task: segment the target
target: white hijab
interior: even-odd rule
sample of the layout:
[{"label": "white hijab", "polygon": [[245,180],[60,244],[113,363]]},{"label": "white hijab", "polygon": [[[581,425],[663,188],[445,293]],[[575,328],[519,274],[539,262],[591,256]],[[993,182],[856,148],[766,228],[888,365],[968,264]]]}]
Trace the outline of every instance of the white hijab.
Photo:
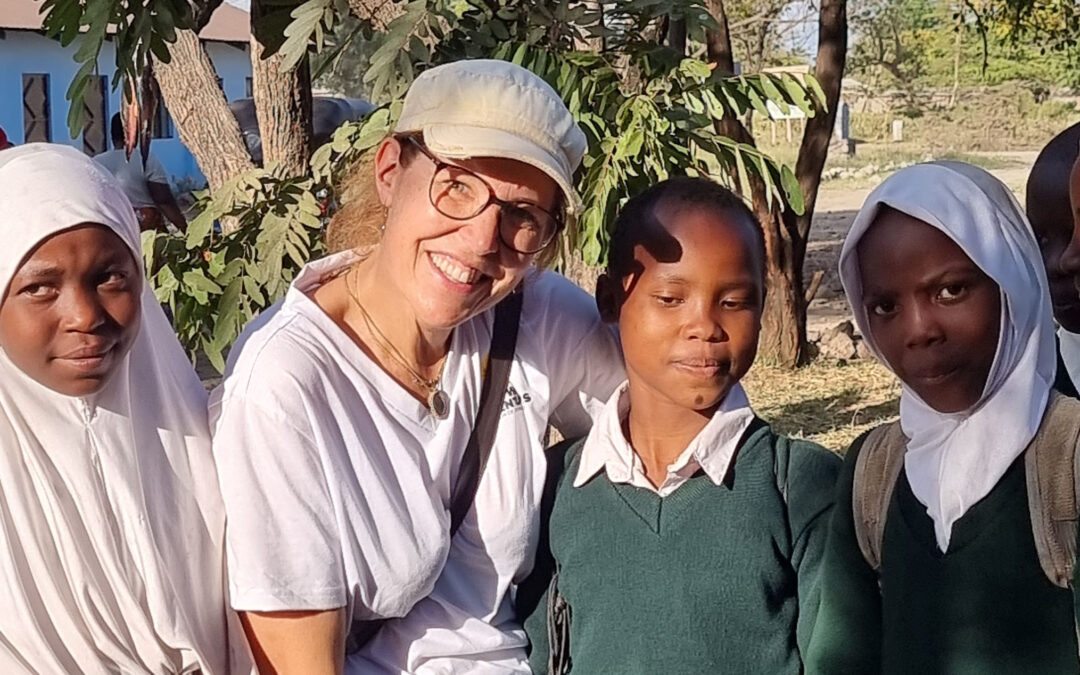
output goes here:
[{"label": "white hijab", "polygon": [[[223,511],[213,467],[203,389],[147,283],[143,287],[140,332],[120,367],[99,394],[74,398],[51,391],[24,374],[0,351],[0,643],[0,673],[187,673],[200,668],[205,675],[225,674],[230,668],[228,625],[223,583]],[[0,288],[6,289],[23,258],[43,239],[84,222],[106,225],[127,244],[142,270],[140,236],[131,206],[112,176],[72,147],[33,143],[0,152]],[[237,659],[247,656],[241,643]]]},{"label": "white hijab", "polygon": [[1033,438],[1044,415],[1056,369],[1055,344],[1048,286],[1039,250],[1022,209],[1006,186],[982,169],[958,162],[939,162],[913,166],[895,173],[871,193],[855,220],[842,249],[839,273],[859,328],[875,355],[888,367],[870,332],[862,296],[856,246],[877,215],[881,204],[928,223],[950,237],[1001,289],[1001,326],[996,354],[982,397],[971,410],[954,414],[941,414],[922,401],[908,386],[903,386],[900,405],[901,427],[909,442],[904,464],[913,492],[933,520],[938,548],[947,551],[953,524],[990,491]]}]

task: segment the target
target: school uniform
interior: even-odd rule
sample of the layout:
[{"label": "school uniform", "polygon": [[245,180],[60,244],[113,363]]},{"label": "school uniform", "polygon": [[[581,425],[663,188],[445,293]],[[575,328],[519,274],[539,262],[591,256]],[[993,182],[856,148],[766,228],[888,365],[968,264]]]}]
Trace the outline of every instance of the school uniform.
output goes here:
[{"label": "school uniform", "polygon": [[[569,649],[574,673],[801,673],[800,647],[807,642],[817,603],[818,572],[840,459],[815,444],[781,437],[752,412],[740,386],[731,391],[717,414],[672,465],[660,488],[652,487],[621,429],[628,405],[625,385],[611,398],[589,436],[569,447],[564,474],[559,478],[549,524],[549,549],[558,568],[558,590],[570,607]],[[547,601],[541,601],[526,622],[534,672],[547,672]]]},{"label": "school uniform", "polygon": [[[852,508],[837,508],[831,526],[831,536],[822,574],[824,601],[815,626],[808,673],[967,673],[982,675],[1005,673],[1076,673],[1080,670],[1071,591],[1052,585],[1039,563],[1029,512],[1024,461],[1016,458],[993,489],[954,523],[947,553],[937,547],[932,520],[913,493],[906,472],[902,471],[888,508],[882,548],[880,578],[863,557],[856,538]],[[837,490],[837,504],[852,505],[854,467],[866,435],[856,440],[847,454]]]},{"label": "school uniform", "polygon": [[903,384],[900,402],[900,425],[904,442],[901,471],[886,511],[878,571],[866,561],[855,531],[855,465],[865,439],[859,438],[848,452],[833,514],[822,578],[822,604],[808,655],[807,673],[976,673],[983,675],[1014,673],[1075,673],[1080,671],[1070,591],[1054,586],[1040,565],[1029,515],[1024,457],[1046,414],[1051,386],[1059,372],[1047,283],[1040,253],[1023,213],[1008,189],[985,171],[953,161],[911,166],[890,177],[872,193],[854,222],[840,255],[840,275],[857,323],[870,348],[888,368],[869,329],[858,264],[858,244],[883,204],[919,219],[950,237],[1001,290],[1001,326],[996,355],[980,399],[967,411],[943,415]]}]

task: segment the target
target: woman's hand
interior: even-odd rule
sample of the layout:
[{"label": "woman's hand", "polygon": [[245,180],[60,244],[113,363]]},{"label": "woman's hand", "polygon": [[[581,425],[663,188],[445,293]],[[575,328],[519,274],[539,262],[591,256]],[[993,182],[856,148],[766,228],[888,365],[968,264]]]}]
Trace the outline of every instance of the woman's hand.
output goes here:
[{"label": "woman's hand", "polygon": [[345,608],[322,611],[264,612],[241,612],[240,617],[257,665],[260,675],[342,675],[344,667]]}]

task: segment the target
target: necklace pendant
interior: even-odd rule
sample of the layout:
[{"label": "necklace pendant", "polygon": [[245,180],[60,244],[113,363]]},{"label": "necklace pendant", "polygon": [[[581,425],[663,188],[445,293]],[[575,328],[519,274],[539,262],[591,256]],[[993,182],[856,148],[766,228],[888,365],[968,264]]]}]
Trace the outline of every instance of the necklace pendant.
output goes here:
[{"label": "necklace pendant", "polygon": [[448,415],[450,407],[450,402],[449,397],[443,390],[436,388],[429,393],[427,402],[429,410],[434,417],[440,420],[446,419]]}]

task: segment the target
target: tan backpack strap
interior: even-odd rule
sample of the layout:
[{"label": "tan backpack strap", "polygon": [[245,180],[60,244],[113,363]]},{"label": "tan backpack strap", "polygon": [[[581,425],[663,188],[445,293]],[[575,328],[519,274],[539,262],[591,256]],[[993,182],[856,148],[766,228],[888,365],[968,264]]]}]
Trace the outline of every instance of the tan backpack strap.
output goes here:
[{"label": "tan backpack strap", "polygon": [[861,551],[868,564],[876,571],[880,570],[882,545],[887,511],[903,462],[907,440],[902,432],[899,421],[876,427],[867,435],[856,461],[853,483],[853,513],[856,536]]},{"label": "tan backpack strap", "polygon": [[1060,588],[1071,588],[1076,557],[1077,520],[1079,497],[1077,491],[1077,444],[1080,439],[1080,402],[1052,391],[1047,409],[1036,435],[1025,452],[1025,466],[1029,509],[1035,543],[1040,563],[1048,579]]}]

